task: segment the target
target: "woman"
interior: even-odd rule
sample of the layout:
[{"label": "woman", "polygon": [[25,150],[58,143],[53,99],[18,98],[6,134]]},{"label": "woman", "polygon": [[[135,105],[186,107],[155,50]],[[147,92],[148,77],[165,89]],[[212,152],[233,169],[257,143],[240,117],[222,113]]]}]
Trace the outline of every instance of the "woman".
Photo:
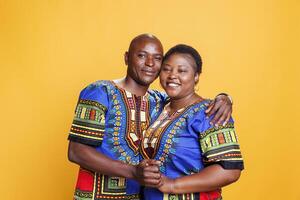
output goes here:
[{"label": "woman", "polygon": [[[223,126],[214,127],[210,125],[210,119],[207,119],[205,113],[206,106],[209,101],[196,94],[194,88],[198,82],[202,67],[202,62],[199,53],[191,47],[186,45],[176,45],[167,52],[164,59],[160,75],[160,83],[170,98],[170,102],[165,107],[163,111],[156,121],[151,125],[144,135],[141,152],[144,159],[153,159],[162,162],[159,168],[162,175],[162,181],[158,188],[148,187],[144,187],[144,199],[148,200],[181,199],[222,199],[221,194],[221,187],[222,187],[237,181],[243,168],[243,162],[233,126],[232,118],[227,125]],[[147,167],[154,167],[150,164],[146,164],[144,170],[147,171]]]}]

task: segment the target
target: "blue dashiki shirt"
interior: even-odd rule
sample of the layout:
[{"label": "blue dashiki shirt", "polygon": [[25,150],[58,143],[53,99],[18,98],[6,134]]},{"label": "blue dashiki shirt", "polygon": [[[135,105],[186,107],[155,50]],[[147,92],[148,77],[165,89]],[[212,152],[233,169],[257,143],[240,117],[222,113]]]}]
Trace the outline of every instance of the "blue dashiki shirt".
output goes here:
[{"label": "blue dashiki shirt", "polygon": [[[74,118],[68,138],[71,141],[77,142],[95,147],[97,151],[115,160],[119,160],[129,164],[135,165],[139,163],[141,159],[139,151],[140,145],[142,135],[151,123],[156,119],[163,108],[167,96],[156,91],[148,90],[144,96],[137,96],[124,90],[111,81],[98,81],[91,84],[81,91],[76,109]],[[112,177],[93,172],[80,167],[74,197],[74,199],[79,200],[129,199],[140,200],[140,186],[136,181],[119,177]]]},{"label": "blue dashiki shirt", "polygon": [[[145,133],[142,143],[141,154],[145,159],[152,159],[159,160],[163,163],[160,169],[161,173],[168,177],[173,179],[184,176],[200,172],[206,166],[213,164],[219,164],[225,169],[242,169],[244,168],[239,146],[234,129],[234,125],[232,117],[228,124],[224,126],[214,127],[209,124],[211,118],[207,119],[205,113],[206,108],[205,103],[209,102],[207,99],[182,108],[170,116],[165,108],[156,121],[150,125],[149,129]],[[155,188],[144,187],[144,200],[183,200],[187,199],[194,200],[211,200],[222,199],[221,193],[221,189],[216,191],[196,193],[186,194],[164,194]]]}]

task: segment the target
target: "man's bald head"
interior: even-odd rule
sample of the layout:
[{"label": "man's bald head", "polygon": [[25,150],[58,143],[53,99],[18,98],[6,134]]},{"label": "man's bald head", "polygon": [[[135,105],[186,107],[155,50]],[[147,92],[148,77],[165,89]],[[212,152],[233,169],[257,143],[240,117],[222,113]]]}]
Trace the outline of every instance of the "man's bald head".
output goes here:
[{"label": "man's bald head", "polygon": [[135,45],[140,43],[151,42],[155,43],[162,49],[163,49],[162,45],[159,39],[155,36],[151,34],[145,33],[143,34],[141,34],[132,39],[132,41],[130,43],[128,51],[130,53],[135,46]]}]

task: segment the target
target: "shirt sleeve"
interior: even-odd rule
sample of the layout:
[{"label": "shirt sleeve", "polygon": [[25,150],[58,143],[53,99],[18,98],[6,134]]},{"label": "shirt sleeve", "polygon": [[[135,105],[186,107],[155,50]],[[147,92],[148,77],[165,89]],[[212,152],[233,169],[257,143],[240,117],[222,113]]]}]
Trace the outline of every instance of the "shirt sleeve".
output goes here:
[{"label": "shirt sleeve", "polygon": [[104,86],[99,83],[93,83],[81,91],[77,105],[75,110],[75,114],[69,134],[68,139],[72,141],[92,146],[100,146],[102,142],[104,134],[105,126],[105,114],[106,116],[108,102],[107,93]]},{"label": "shirt sleeve", "polygon": [[204,117],[199,121],[194,124],[194,129],[198,129],[199,135],[199,140],[202,153],[202,158],[205,166],[213,164],[219,164],[225,169],[244,169],[244,165],[240,150],[240,147],[238,143],[237,138],[234,127],[234,122],[232,118],[230,118],[228,125],[215,127],[209,123],[213,116],[211,116],[208,120]]}]

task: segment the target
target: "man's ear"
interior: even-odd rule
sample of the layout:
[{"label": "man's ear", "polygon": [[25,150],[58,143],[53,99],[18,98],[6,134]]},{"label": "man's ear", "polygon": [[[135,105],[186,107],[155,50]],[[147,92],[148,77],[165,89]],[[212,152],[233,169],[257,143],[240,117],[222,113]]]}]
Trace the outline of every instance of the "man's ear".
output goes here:
[{"label": "man's ear", "polygon": [[126,65],[128,65],[128,52],[126,51],[124,55],[124,60]]}]

